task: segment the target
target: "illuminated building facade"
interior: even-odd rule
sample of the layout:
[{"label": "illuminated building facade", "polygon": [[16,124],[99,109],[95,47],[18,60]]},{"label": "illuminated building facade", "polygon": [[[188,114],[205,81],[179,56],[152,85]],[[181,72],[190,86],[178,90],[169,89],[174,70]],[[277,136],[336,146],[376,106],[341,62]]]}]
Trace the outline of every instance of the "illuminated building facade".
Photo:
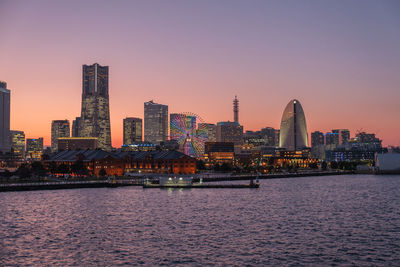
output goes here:
[{"label": "illuminated building facade", "polygon": [[10,136],[11,150],[13,153],[13,155],[19,158],[25,158],[25,135],[23,131],[17,131],[13,130],[11,131],[10,132]]},{"label": "illuminated building facade", "polygon": [[70,124],[68,120],[54,120],[52,121],[51,130],[51,148],[52,152],[54,152],[58,151],[58,143],[57,139],[61,137],[70,137]]},{"label": "illuminated building facade", "polygon": [[216,142],[217,138],[216,139],[217,131],[217,127],[215,124],[207,123],[198,123],[198,129],[200,129],[200,134],[204,134],[205,136],[205,138],[203,138],[209,142]]},{"label": "illuminated building facade", "polygon": [[281,123],[280,133],[279,148],[285,148],[291,151],[300,150],[308,146],[308,136],[307,131],[306,120],[304,112],[302,106],[298,100],[291,100],[287,105],[283,113]]},{"label": "illuminated building facade", "polygon": [[96,63],[92,65],[83,65],[83,85],[82,100],[81,119],[79,127],[79,133],[80,137],[98,137],[98,147],[106,150],[111,150],[111,136],[110,123],[109,100],[109,88],[108,84],[109,78],[109,70],[108,66],[101,66]]},{"label": "illuminated building facade", "polygon": [[142,141],[142,119],[129,117],[130,118],[127,118],[123,119],[123,144],[126,145],[137,143]]},{"label": "illuminated building facade", "polygon": [[236,145],[241,145],[243,142],[243,126],[235,122],[231,122],[227,121],[229,122],[218,122],[217,125],[217,142],[232,142]]},{"label": "illuminated building facade", "polygon": [[168,140],[168,107],[169,106],[155,103],[153,101],[149,101],[144,103],[144,141],[158,144]]},{"label": "illuminated building facade", "polygon": [[52,161],[57,166],[62,164],[66,165],[70,168],[79,160],[82,162],[89,175],[99,175],[101,170],[104,170],[107,175],[122,175],[127,172],[153,173],[178,174],[194,174],[196,170],[196,159],[177,151],[158,151],[136,152],[117,152],[115,153],[102,150],[78,150],[74,151],[62,151],[50,156],[50,158],[44,161],[44,162],[48,169]]},{"label": "illuminated building facade", "polygon": [[0,80],[0,152],[10,152],[10,97],[10,90],[7,89],[7,83],[5,82],[1,82]]},{"label": "illuminated building facade", "polygon": [[204,159],[206,163],[206,166],[210,166],[217,163],[217,164],[221,164],[225,163],[232,164],[234,163],[235,156],[234,149],[234,143],[232,142],[206,142],[205,145],[205,150]]},{"label": "illuminated building facade", "polygon": [[56,151],[75,150],[98,149],[98,138],[94,137],[62,137],[57,139],[57,146],[58,150]]},{"label": "illuminated building facade", "polygon": [[43,138],[41,137],[42,138],[32,139],[28,138],[26,141],[26,157],[28,160],[37,161],[41,160],[43,153]]}]

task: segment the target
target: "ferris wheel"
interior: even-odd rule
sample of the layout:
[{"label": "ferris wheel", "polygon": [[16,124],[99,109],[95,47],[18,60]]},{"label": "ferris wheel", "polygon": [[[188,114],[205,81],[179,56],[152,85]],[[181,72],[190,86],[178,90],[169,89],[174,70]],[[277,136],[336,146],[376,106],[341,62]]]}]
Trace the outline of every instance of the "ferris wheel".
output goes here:
[{"label": "ferris wheel", "polygon": [[208,136],[205,127],[204,121],[197,115],[193,113],[187,112],[182,113],[174,113],[170,114],[170,140],[175,140],[179,145],[179,150],[185,154],[194,157],[199,157],[203,156],[204,152],[204,145],[207,140]]}]

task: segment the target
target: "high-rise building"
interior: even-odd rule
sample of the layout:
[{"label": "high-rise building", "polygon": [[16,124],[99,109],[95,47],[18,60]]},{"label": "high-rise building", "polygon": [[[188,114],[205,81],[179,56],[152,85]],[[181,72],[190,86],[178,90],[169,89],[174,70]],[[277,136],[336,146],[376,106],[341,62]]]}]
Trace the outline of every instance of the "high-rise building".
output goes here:
[{"label": "high-rise building", "polygon": [[5,82],[0,81],[0,152],[10,152],[10,97],[10,90],[7,89],[7,83]]},{"label": "high-rise building", "polygon": [[234,119],[234,123],[235,121],[238,125],[239,123],[239,100],[238,100],[236,95],[235,94],[235,99],[233,101],[233,105]]},{"label": "high-rise building", "polygon": [[168,140],[168,107],[169,106],[155,103],[153,101],[149,101],[144,103],[144,141],[153,143],[157,143],[164,142]]},{"label": "high-rise building", "polygon": [[216,142],[216,131],[217,127],[215,124],[207,123],[198,123],[198,134],[204,135],[204,140],[206,140],[208,142]]},{"label": "high-rise building", "polygon": [[126,145],[134,144],[142,141],[142,119],[138,118],[129,117],[124,119],[123,120],[123,144]]},{"label": "high-rise building", "polygon": [[14,130],[10,131],[10,136],[11,150],[16,157],[23,158],[25,157],[25,135],[23,131],[17,131]]},{"label": "high-rise building", "polygon": [[339,146],[340,142],[339,141],[339,133],[329,132],[325,134],[325,144],[327,145],[336,147]]},{"label": "high-rise building", "polygon": [[286,107],[283,113],[281,123],[280,134],[279,147],[292,151],[296,150],[300,150],[308,146],[308,136],[307,131],[306,120],[304,112],[302,107],[299,101],[294,99],[289,102]]},{"label": "high-rise building", "polygon": [[339,145],[343,145],[347,144],[350,139],[350,131],[347,129],[335,129],[331,132],[334,133],[338,134],[338,139],[339,137],[338,144]]},{"label": "high-rise building", "polygon": [[28,138],[26,141],[26,155],[27,159],[32,160],[41,160],[43,153],[43,138],[41,137],[42,138],[32,139]]},{"label": "high-rise building", "polygon": [[231,122],[227,121],[229,122],[218,122],[217,125],[217,142],[232,142],[236,145],[240,145],[243,144],[243,126],[235,122]]},{"label": "high-rise building", "polygon": [[54,120],[52,121],[51,130],[51,148],[52,152],[57,152],[58,150],[58,140],[56,139],[63,137],[70,137],[70,124],[68,120]]},{"label": "high-rise building", "polygon": [[80,127],[81,117],[76,117],[74,121],[73,119],[72,125],[71,136],[74,137],[80,137]]},{"label": "high-rise building", "polygon": [[102,66],[96,63],[92,65],[83,65],[83,84],[82,99],[81,122],[79,126],[79,135],[82,137],[97,137],[99,148],[106,150],[111,150],[111,144],[110,116],[109,105],[109,88],[108,84],[109,76],[109,70],[108,66]]},{"label": "high-rise building", "polygon": [[311,147],[314,147],[324,145],[324,135],[323,133],[319,131],[316,131],[311,133]]}]

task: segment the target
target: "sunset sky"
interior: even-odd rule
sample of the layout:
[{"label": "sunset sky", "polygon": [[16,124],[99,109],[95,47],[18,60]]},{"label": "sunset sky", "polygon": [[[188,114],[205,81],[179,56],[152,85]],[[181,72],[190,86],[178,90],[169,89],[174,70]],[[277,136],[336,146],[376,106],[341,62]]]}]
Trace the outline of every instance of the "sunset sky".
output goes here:
[{"label": "sunset sky", "polygon": [[143,103],[150,100],[169,105],[169,112],[194,112],[206,122],[233,120],[232,101],[236,94],[240,101],[240,122],[246,130],[257,130],[267,126],[279,128],[283,110],[291,98],[299,99],[305,112],[309,134],[316,129],[325,132],[337,128],[349,128],[353,137],[357,130],[376,133],[387,145],[400,145],[400,1],[217,1],[28,1],[0,0],[0,80],[6,81],[11,92],[11,129],[25,131],[27,138],[44,137],[46,146],[50,144],[50,128],[52,120],[67,119],[71,121],[81,113],[82,65],[97,63],[110,67],[109,82],[112,144],[115,148],[122,144],[122,119],[128,116],[143,118]]}]

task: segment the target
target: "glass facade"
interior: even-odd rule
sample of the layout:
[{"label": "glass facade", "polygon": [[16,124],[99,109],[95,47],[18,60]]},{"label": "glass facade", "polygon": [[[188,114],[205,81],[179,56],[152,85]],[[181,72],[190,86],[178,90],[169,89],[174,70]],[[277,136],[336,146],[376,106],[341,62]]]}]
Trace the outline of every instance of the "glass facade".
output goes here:
[{"label": "glass facade", "polygon": [[10,152],[10,97],[10,90],[7,89],[7,84],[4,82],[0,82],[0,152]]},{"label": "glass facade", "polygon": [[169,106],[155,103],[153,101],[149,101],[144,103],[144,141],[154,143],[158,143],[163,142],[168,140],[168,107]]},{"label": "glass facade", "polygon": [[68,120],[54,120],[52,121],[51,132],[51,148],[52,152],[57,152],[58,150],[58,140],[56,139],[63,137],[70,137],[70,124]]},{"label": "glass facade", "polygon": [[302,106],[298,100],[291,100],[286,107],[284,111],[282,116],[280,132],[279,147],[284,148],[291,151],[298,150],[308,147],[308,136],[305,115]]}]

